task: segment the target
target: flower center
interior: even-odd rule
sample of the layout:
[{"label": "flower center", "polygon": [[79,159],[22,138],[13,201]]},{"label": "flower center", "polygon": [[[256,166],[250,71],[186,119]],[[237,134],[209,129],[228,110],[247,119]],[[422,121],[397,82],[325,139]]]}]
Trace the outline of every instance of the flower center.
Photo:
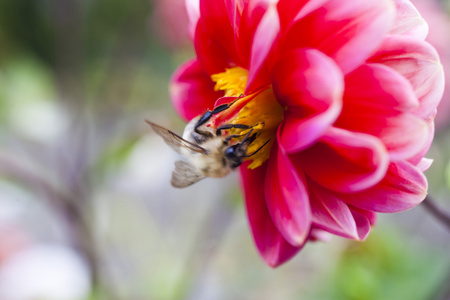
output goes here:
[{"label": "flower center", "polygon": [[216,82],[215,91],[223,90],[225,95],[216,102],[216,106],[228,103],[229,108],[213,116],[209,125],[216,128],[225,124],[239,124],[248,126],[249,129],[233,128],[224,133],[225,137],[232,137],[231,141],[235,143],[240,143],[248,136],[252,137],[252,141],[248,147],[247,152],[248,157],[244,160],[251,160],[250,169],[256,168],[269,158],[271,147],[276,138],[276,134],[278,126],[283,120],[283,109],[278,103],[273,93],[272,87],[269,85],[249,95],[245,95],[248,71],[239,67],[233,67],[221,73],[215,74],[211,76],[212,80]]}]

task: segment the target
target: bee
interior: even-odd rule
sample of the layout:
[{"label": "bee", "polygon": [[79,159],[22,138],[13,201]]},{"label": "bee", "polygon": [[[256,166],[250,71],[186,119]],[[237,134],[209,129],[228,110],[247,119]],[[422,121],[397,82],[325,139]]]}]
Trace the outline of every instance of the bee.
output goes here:
[{"label": "bee", "polygon": [[[223,104],[216,107],[211,111],[209,110],[193,119],[186,125],[182,137],[171,131],[165,128],[147,120],[146,121],[152,128],[171,148],[184,157],[188,161],[176,161],[174,170],[172,174],[171,183],[174,187],[183,188],[191,185],[207,177],[224,177],[242,164],[245,158],[250,157],[255,154],[269,142],[269,140],[251,154],[247,153],[248,147],[256,138],[257,134],[253,132],[252,127],[244,124],[227,124],[214,128],[205,125],[212,116],[229,108],[232,104]],[[245,135],[232,135],[224,136],[222,132],[233,128],[238,129],[250,129]],[[238,143],[237,138],[243,138]]]}]

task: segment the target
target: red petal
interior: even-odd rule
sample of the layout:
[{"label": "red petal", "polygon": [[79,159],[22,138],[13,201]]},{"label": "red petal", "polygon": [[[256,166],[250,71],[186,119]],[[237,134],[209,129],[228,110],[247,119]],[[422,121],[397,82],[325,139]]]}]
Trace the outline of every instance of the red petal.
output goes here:
[{"label": "red petal", "polygon": [[268,7],[257,28],[255,33],[251,48],[249,70],[246,94],[248,94],[270,83],[270,79],[263,67],[267,57],[272,48],[272,46],[279,33],[279,19],[275,5],[273,5]]},{"label": "red petal", "polygon": [[342,74],[337,66],[329,57],[314,49],[302,49],[285,53],[282,58],[277,61],[272,71],[272,80],[275,94],[281,105],[288,107],[282,129],[280,140],[287,152],[297,151],[308,146],[320,137],[326,129],[333,124],[341,111],[344,83]]},{"label": "red petal", "polygon": [[320,229],[314,226],[312,226],[310,238],[310,241],[319,241],[326,242],[330,241],[331,237],[332,237],[331,233],[327,232],[327,231]]},{"label": "red petal", "polygon": [[304,170],[305,174],[317,183],[322,186],[333,191],[344,192],[354,192],[366,189],[378,183],[385,175],[389,162],[387,153],[385,148],[378,139],[366,134],[352,132],[336,128],[330,128],[327,132],[317,143],[303,151],[296,154],[291,155],[292,160],[297,169]]},{"label": "red petal", "polygon": [[280,21],[282,28],[287,29],[299,19],[305,16],[324,5],[324,3],[330,0],[299,0],[295,1],[289,0],[279,0],[277,4],[278,9],[280,17]]},{"label": "red petal", "polygon": [[424,119],[428,118],[433,115],[438,104],[442,96],[445,82],[444,81],[443,69],[440,63],[438,55],[435,49],[426,42],[407,36],[389,36],[384,41],[381,47],[372,57],[370,61],[381,63],[392,68],[409,80],[421,105],[415,110],[415,114]]},{"label": "red petal", "polygon": [[344,194],[340,196],[344,201],[354,206],[359,208],[378,212],[391,213],[403,211],[414,207],[420,203],[425,197],[427,193],[427,182],[426,178],[420,170],[409,163],[402,161],[391,163],[385,178],[378,184],[372,188],[355,194]]},{"label": "red petal", "polygon": [[362,102],[368,105],[384,107],[387,106],[399,111],[410,111],[419,105],[418,101],[409,82],[397,72],[393,71],[392,69],[380,64],[367,64],[362,66],[344,78],[346,82],[345,97],[345,104],[350,101],[352,102]]},{"label": "red petal", "polygon": [[424,40],[427,35],[428,31],[428,26],[417,10],[409,0],[394,0],[396,8],[396,15],[395,20],[390,32],[391,34],[400,35],[410,35]]},{"label": "red petal", "polygon": [[356,224],[356,226],[358,233],[359,240],[365,240],[367,237],[371,229],[371,227],[376,221],[376,214],[370,211],[362,210],[357,208],[351,207],[350,208],[352,214]]},{"label": "red petal", "polygon": [[429,168],[432,164],[433,163],[433,159],[425,158],[423,158],[417,165],[416,167],[422,172],[424,172],[429,169]]},{"label": "red petal", "polygon": [[235,1],[231,0],[200,0],[200,6],[201,22],[204,24],[206,32],[208,32],[210,39],[219,46],[227,51],[230,57],[235,58],[233,59],[237,64],[237,57],[235,49],[234,31],[232,27],[233,16],[235,13]]},{"label": "red petal", "polygon": [[236,50],[244,67],[248,69],[248,65],[250,60],[250,51],[256,29],[265,13],[269,4],[267,0],[258,0],[256,1],[252,1],[248,3],[237,5],[236,8],[237,12],[235,13],[236,17],[235,16],[234,26],[236,46]]},{"label": "red petal", "polygon": [[396,72],[389,68],[379,64],[369,64],[361,67],[346,77],[346,88],[344,96],[344,106],[336,126],[351,130],[370,134],[382,140],[389,152],[390,158],[394,160],[407,159],[418,153],[423,147],[428,137],[428,128],[426,122],[410,113],[403,113],[413,108],[417,101],[411,86],[407,80]]},{"label": "red petal", "polygon": [[432,118],[426,121],[428,130],[428,138],[423,147],[416,155],[408,159],[407,161],[413,165],[417,165],[421,161],[428,151],[432,143],[434,136],[435,129],[434,124],[434,118]]},{"label": "red petal", "polygon": [[285,43],[284,46],[288,49],[305,48],[309,47],[318,49],[335,60],[345,74],[353,70],[367,59],[369,56],[379,45],[387,32],[393,20],[395,11],[391,1],[387,0],[380,0],[376,1],[366,0],[351,0],[347,1],[335,0],[329,0],[314,11],[297,21],[294,25],[290,27],[284,39]]},{"label": "red petal", "polygon": [[266,263],[271,267],[275,267],[285,262],[291,258],[301,249],[303,245],[299,247],[294,247],[285,240],[276,228],[273,223],[267,208],[264,195],[264,186],[267,163],[253,170],[247,169],[248,162],[240,168],[241,172],[242,184],[245,195],[245,200],[248,218],[255,243],[260,254]]},{"label": "red petal", "polygon": [[199,0],[185,0],[186,11],[189,19],[189,28],[188,28],[190,36],[191,36],[192,40],[194,39],[195,29],[197,25],[198,20],[200,17],[200,5]]},{"label": "red petal", "polygon": [[187,121],[203,113],[208,109],[212,109],[216,100],[221,96],[221,92],[214,92],[214,84],[207,73],[203,69],[199,62],[195,59],[186,62],[179,67],[172,76],[170,83],[170,94],[173,105],[179,115],[183,117]]},{"label": "red petal", "polygon": [[[228,47],[225,48],[213,38],[211,33],[207,31],[207,28],[200,18],[196,28],[194,44],[198,59],[202,65],[209,75],[224,72],[226,68],[232,66],[234,63],[229,51]],[[229,47],[233,48],[234,48],[234,44]]]},{"label": "red petal", "polygon": [[310,232],[311,218],[311,213],[309,204],[308,195],[303,179],[298,174],[281,146],[274,143],[272,149],[265,180],[265,195],[267,206],[273,221],[278,230],[289,243],[295,246],[300,246],[304,244]]},{"label": "red petal", "polygon": [[340,236],[353,239],[359,239],[355,221],[351,212],[347,204],[335,196],[329,191],[314,183],[308,184],[313,224],[319,228]]}]

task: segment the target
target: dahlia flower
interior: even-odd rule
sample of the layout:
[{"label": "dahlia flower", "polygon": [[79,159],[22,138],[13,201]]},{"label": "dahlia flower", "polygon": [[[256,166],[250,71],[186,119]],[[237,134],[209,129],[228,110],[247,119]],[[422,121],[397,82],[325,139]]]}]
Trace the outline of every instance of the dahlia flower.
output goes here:
[{"label": "dahlia flower", "polygon": [[[447,70],[450,66],[450,35],[447,34],[450,29],[450,16],[445,12],[444,3],[436,0],[413,0],[412,2],[417,8],[428,23],[429,29],[429,33],[426,39],[437,51],[444,69]],[[438,113],[435,120],[436,132],[445,131],[450,125],[450,77],[446,76],[444,93],[438,107],[439,115]]]},{"label": "dahlia flower", "polygon": [[[376,219],[376,212],[391,213],[412,208],[421,202],[427,194],[427,181],[423,173],[432,162],[424,157],[433,139],[433,121],[438,103],[443,93],[443,73],[436,50],[424,40],[429,28],[409,0],[186,0],[190,22],[189,26],[197,57],[181,65],[173,76],[170,89],[173,105],[184,120],[189,120],[221,104],[230,103],[230,108],[213,116],[207,125],[214,128],[224,124],[246,124],[257,135],[247,151],[254,154],[240,168],[247,215],[256,246],[265,262],[273,268],[292,258],[309,240],[321,239],[325,232],[356,240],[365,240]],[[243,136],[249,129],[232,129],[228,134]]]}]

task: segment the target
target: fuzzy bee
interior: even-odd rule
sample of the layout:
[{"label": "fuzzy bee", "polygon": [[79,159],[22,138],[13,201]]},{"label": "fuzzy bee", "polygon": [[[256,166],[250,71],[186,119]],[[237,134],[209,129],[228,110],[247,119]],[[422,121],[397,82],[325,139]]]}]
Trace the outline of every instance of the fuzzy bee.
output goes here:
[{"label": "fuzzy bee", "polygon": [[[214,128],[205,125],[213,115],[229,108],[233,103],[219,105],[214,109],[192,119],[186,126],[182,137],[167,129],[147,120],[146,121],[158,135],[162,137],[169,146],[184,157],[188,161],[176,161],[174,170],[172,174],[171,184],[175,187],[180,188],[186,187],[191,185],[206,177],[223,177],[242,164],[245,158],[250,157],[255,154],[266,145],[268,141],[251,154],[247,153],[248,146],[254,141],[257,135],[250,126],[242,124],[227,124]],[[231,129],[249,129],[245,135],[233,135],[223,136],[222,131]],[[241,140],[236,143],[236,139]]]}]

